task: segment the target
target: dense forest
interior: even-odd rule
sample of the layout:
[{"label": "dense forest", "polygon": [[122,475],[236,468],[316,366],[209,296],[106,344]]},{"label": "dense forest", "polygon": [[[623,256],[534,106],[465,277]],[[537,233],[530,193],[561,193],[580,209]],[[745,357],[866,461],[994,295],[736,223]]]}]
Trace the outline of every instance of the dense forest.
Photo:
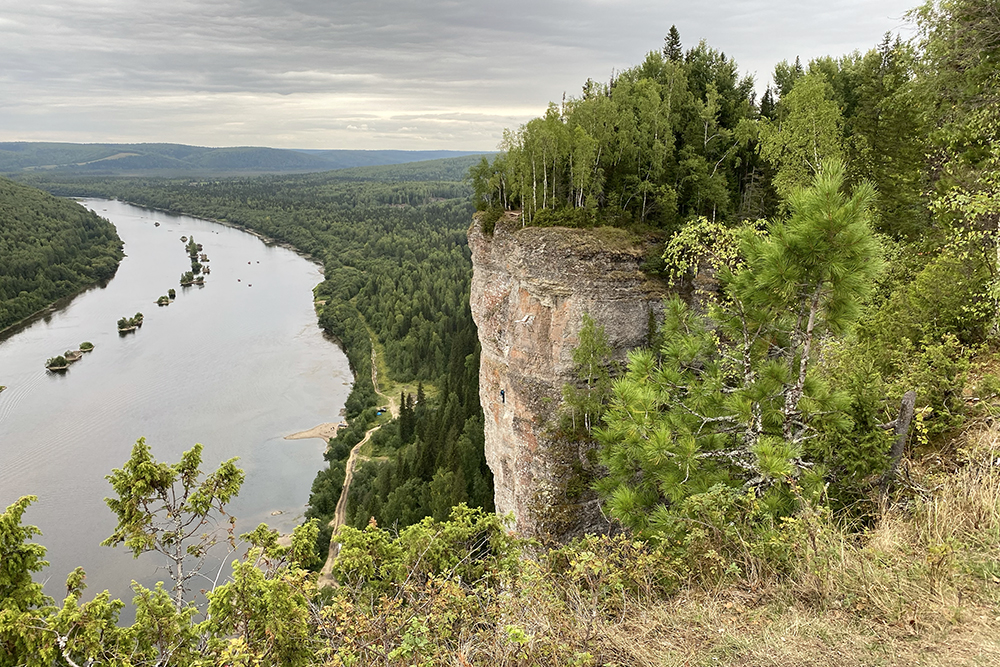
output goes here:
[{"label": "dense forest", "polygon": [[581,97],[567,99],[503,138],[504,152],[473,167],[472,180],[481,223],[487,233],[503,211],[513,211],[523,225],[615,225],[665,236],[662,260],[647,267],[695,299],[694,305],[671,301],[654,349],[633,355],[623,378],[592,387],[593,375],[567,391],[579,401],[586,383],[588,416],[598,428],[576,436],[599,440],[607,476],[598,483],[614,518],[653,539],[680,539],[693,517],[684,512],[720,489],[754,489],[776,517],[794,511],[803,492],[825,494],[830,505],[864,515],[879,501],[872,482],[893,471],[890,425],[907,390],[914,392],[921,442],[940,447],[967,421],[979,396],[991,396],[999,380],[991,373],[999,304],[996,288],[1000,253],[1000,174],[996,8],[989,4],[948,2],[923,6],[910,15],[922,37],[910,43],[888,35],[868,53],[778,63],[763,98],[757,103],[752,80],[740,77],[737,63],[703,42],[685,51],[676,27],[670,30],[662,48],[605,84],[587,81]]},{"label": "dense forest", "polygon": [[42,309],[53,302],[113,276],[123,255],[120,240],[113,225],[74,202],[56,198],[43,191],[0,178],[0,315],[0,331]]},{"label": "dense forest", "polygon": [[926,184],[923,155],[929,120],[916,74],[918,62],[914,46],[889,36],[867,53],[817,59],[805,67],[797,60],[776,65],[773,81],[758,104],[752,78],[740,76],[737,62],[703,42],[684,52],[676,29],[672,29],[662,50],[651,52],[642,64],[618,73],[609,83],[586,82],[581,97],[550,105],[546,114],[505,135],[502,152],[491,161],[484,157],[473,173],[479,208],[518,210],[527,224],[641,224],[673,231],[683,222],[700,215],[714,221],[752,220],[774,216],[793,187],[805,185],[824,158],[842,158],[849,164],[851,181],[871,179],[879,194],[879,229],[893,235],[910,233],[929,222],[929,211],[921,200]]},{"label": "dense forest", "polygon": [[402,389],[400,417],[378,432],[352,508],[330,573],[339,585],[318,590],[313,573],[321,522],[308,521],[285,546],[263,526],[244,536],[230,578],[207,593],[208,607],[196,608],[187,579],[200,551],[201,527],[222,519],[243,478],[232,460],[205,475],[197,446],[175,464],[157,462],[141,439],[123,468],[111,474],[118,527],[106,543],[170,558],[172,589],[135,587],[136,623],[118,627],[119,602],[100,594],[84,603],[82,570],[70,573],[61,607],[31,577],[41,569],[44,550],[21,520],[32,499],[17,501],[0,518],[0,664],[495,665],[823,664],[976,665],[1000,663],[1000,427],[997,284],[1000,247],[1000,5],[978,0],[937,0],[909,14],[918,34],[910,43],[888,37],[868,53],[777,64],[772,86],[759,102],[735,62],[703,43],[685,50],[676,30],[642,63],[506,135],[501,154],[473,169],[473,191],[485,231],[509,209],[526,224],[617,225],[664,235],[663,259],[647,268],[693,297],[669,299],[651,348],[631,351],[626,368],[613,369],[598,325],[590,324],[576,356],[581,381],[565,398],[591,414],[574,436],[596,438],[605,473],[596,484],[621,532],[550,548],[512,536],[500,517],[459,505],[445,518],[444,494],[476,500],[485,488],[473,479],[482,415],[473,410],[476,355],[467,313],[468,253],[461,238],[471,207],[457,183],[337,183],[330,177],[158,182],[89,182],[58,186],[221,218],[286,241],[327,261],[320,321],[343,340],[357,375],[350,428],[332,443],[329,478],[376,415],[370,365],[373,342],[392,377],[414,383]]}]

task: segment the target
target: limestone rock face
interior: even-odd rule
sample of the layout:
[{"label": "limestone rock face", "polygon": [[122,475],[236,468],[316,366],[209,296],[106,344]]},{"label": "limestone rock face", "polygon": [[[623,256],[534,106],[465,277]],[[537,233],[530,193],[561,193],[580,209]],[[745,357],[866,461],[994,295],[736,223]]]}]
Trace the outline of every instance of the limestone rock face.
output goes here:
[{"label": "limestone rock face", "polygon": [[617,358],[623,361],[628,350],[648,343],[651,312],[655,318],[661,314],[665,288],[640,270],[651,245],[628,235],[624,230],[614,228],[580,229],[526,227],[510,217],[497,222],[493,235],[486,235],[475,221],[468,234],[474,268],[471,289],[471,306],[481,345],[480,396],[485,415],[485,454],[494,476],[496,512],[513,513],[518,534],[562,541],[586,532],[604,532],[610,527],[589,484],[597,469],[587,451],[592,446],[559,439],[555,427],[563,386],[576,380],[572,358],[585,312],[604,328]]}]

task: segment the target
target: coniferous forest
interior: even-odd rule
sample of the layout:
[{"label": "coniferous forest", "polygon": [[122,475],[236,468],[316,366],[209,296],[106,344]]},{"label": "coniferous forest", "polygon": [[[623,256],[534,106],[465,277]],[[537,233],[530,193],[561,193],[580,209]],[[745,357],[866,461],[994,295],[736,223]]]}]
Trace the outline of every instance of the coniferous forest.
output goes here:
[{"label": "coniferous forest", "polygon": [[[735,61],[703,42],[688,47],[674,28],[643,62],[550,107],[544,115],[506,133],[499,153],[472,166],[469,184],[398,168],[399,177],[323,175],[194,180],[32,176],[30,181],[58,194],[111,196],[246,227],[322,259],[327,275],[316,291],[320,325],[342,341],[357,379],[346,409],[352,424],[333,440],[313,489],[309,519],[286,543],[262,525],[235,547],[232,574],[199,601],[187,578],[203,550],[206,528],[221,518],[243,479],[233,460],[203,472],[199,446],[174,463],[159,462],[142,439],[111,478],[118,527],[105,544],[165,557],[171,581],[151,591],[135,584],[136,622],[119,627],[120,600],[84,595],[84,572],[69,573],[66,598],[57,605],[34,579],[45,554],[22,517],[33,499],[21,499],[0,516],[0,665],[368,665],[820,664],[973,665],[1000,663],[1000,358],[997,343],[1000,254],[1000,5],[980,0],[936,0],[908,14],[917,36],[907,42],[890,35],[867,52],[775,64],[773,83],[760,98]],[[522,541],[493,513],[477,388],[478,345],[468,306],[470,259],[464,235],[474,211],[484,233],[503,225],[619,226],[662,242],[645,268],[687,298],[669,298],[647,349],[630,351],[626,365],[616,367],[597,324],[587,321],[576,356],[580,383],[566,388],[563,402],[588,418],[551,424],[554,431],[595,442],[596,488],[618,532],[556,546]],[[377,423],[355,478],[335,557],[324,571],[337,585],[317,584],[349,451]],[[377,414],[396,401],[398,418]]]},{"label": "coniferous forest", "polygon": [[4,179],[0,179],[0,270],[0,331],[56,301],[113,276],[122,257],[121,241],[110,223],[75,203],[56,198],[42,191]]}]

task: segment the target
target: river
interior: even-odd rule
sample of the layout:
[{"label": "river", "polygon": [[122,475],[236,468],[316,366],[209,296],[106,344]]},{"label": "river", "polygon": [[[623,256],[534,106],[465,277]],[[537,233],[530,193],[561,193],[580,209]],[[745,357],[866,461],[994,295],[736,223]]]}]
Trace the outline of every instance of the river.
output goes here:
[{"label": "river", "polygon": [[[115,528],[115,518],[102,500],[112,492],[105,476],[128,459],[135,440],[145,436],[156,459],[173,463],[196,443],[204,444],[203,470],[213,470],[221,461],[237,456],[247,479],[230,509],[238,517],[237,532],[247,532],[261,522],[287,532],[300,522],[316,471],[323,467],[323,440],[285,440],[283,436],[339,419],[352,379],[345,354],[319,330],[310,291],[323,278],[320,267],[287,249],[266,244],[253,235],[217,223],[154,211],[114,201],[86,200],[81,203],[116,224],[127,256],[108,285],[89,290],[0,343],[0,404],[0,509],[26,494],[39,496],[22,521],[39,526],[51,565],[35,578],[46,582],[46,592],[61,601],[66,576],[76,565],[86,568],[89,598],[105,588],[130,603],[132,578],[148,586],[168,577],[157,554],[133,558],[126,550],[98,546]],[[211,260],[205,286],[179,287],[179,275],[191,266],[180,236],[194,237]],[[96,348],[62,374],[45,371],[44,361],[84,342],[91,341]],[[140,311],[146,316],[140,331],[119,336],[115,321]],[[177,299],[163,308],[154,303],[173,286]]]}]

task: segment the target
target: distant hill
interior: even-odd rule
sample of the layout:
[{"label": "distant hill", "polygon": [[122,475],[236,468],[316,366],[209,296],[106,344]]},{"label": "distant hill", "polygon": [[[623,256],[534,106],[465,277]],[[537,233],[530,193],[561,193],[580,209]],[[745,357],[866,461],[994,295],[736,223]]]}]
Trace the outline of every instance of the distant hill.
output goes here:
[{"label": "distant hill", "polygon": [[162,176],[202,174],[301,173],[360,167],[372,167],[467,156],[476,156],[484,154],[467,151],[336,150],[301,150],[252,147],[211,148],[174,144],[91,144],[24,142],[0,142],[0,172],[12,175],[28,172],[52,172],[116,176]]},{"label": "distant hill", "polygon": [[364,151],[360,150],[324,150],[318,151],[302,150],[298,152],[319,157],[330,163],[329,169],[343,169],[392,165],[473,156],[477,163],[479,156],[494,153],[492,152],[450,151],[446,150],[426,151],[377,150]]},{"label": "distant hill", "polygon": [[470,168],[481,160],[484,154],[474,154],[457,157],[393,164],[347,168],[333,171],[327,175],[338,180],[348,180],[390,182],[438,181],[461,181],[465,179]]}]

